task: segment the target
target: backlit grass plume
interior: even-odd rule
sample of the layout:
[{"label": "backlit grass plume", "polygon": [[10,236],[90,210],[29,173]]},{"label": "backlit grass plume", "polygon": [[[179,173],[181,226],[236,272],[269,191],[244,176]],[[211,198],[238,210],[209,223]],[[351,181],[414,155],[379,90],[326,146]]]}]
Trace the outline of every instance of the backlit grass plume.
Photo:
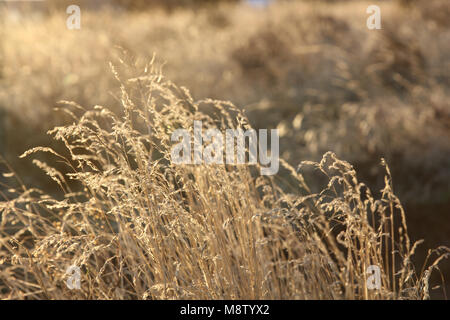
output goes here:
[{"label": "backlit grass plume", "polygon": [[[6,163],[4,176],[11,181],[8,192],[2,192],[0,238],[0,290],[2,299],[21,299],[419,299],[428,298],[428,278],[438,262],[449,254],[448,248],[437,249],[438,259],[426,269],[416,272],[411,261],[416,245],[410,242],[407,232],[405,212],[393,191],[390,173],[386,164],[385,186],[378,200],[365,185],[359,182],[354,167],[329,151],[320,162],[302,162],[298,170],[282,161],[285,170],[290,173],[288,179],[259,175],[252,165],[176,165],[170,160],[171,134],[176,128],[192,129],[193,120],[202,120],[205,128],[250,128],[245,114],[228,102],[209,100],[195,101],[188,92],[165,79],[150,63],[143,73],[124,78],[111,66],[120,87],[121,115],[101,106],[88,110],[70,101],[63,110],[73,118],[73,124],[55,128],[49,132],[59,142],[65,144],[66,154],[58,153],[50,148],[38,147],[27,151],[23,156],[49,152],[55,159],[53,164],[32,160],[60,187],[60,194],[48,195],[39,190],[26,187]],[[302,169],[310,167],[329,181],[320,193],[311,191],[302,175]],[[71,290],[66,286],[67,270],[71,265],[81,268],[80,290]],[[370,265],[380,268],[380,287],[374,289],[368,272]]]}]

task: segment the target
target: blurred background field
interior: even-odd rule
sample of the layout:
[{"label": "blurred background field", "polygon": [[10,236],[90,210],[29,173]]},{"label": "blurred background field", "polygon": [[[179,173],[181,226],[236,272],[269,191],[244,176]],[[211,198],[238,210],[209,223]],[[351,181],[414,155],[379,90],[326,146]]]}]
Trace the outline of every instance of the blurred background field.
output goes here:
[{"label": "blurred background field", "polygon": [[[270,1],[268,6],[237,1],[144,1],[110,0],[106,1],[47,1],[43,3],[0,3],[0,152],[18,171],[25,182],[49,191],[54,187],[46,176],[28,160],[17,159],[25,150],[38,145],[50,145],[59,148],[45,132],[55,126],[70,123],[70,119],[54,109],[60,100],[72,100],[86,107],[101,105],[119,108],[117,83],[109,70],[109,61],[115,62],[125,54],[139,70],[154,56],[167,78],[189,89],[196,100],[207,97],[230,101],[245,110],[255,128],[278,128],[280,132],[280,155],[294,166],[305,160],[320,160],[324,152],[331,150],[354,165],[360,179],[377,191],[384,184],[379,160],[384,156],[391,167],[395,190],[404,204],[413,240],[424,238],[426,248],[450,244],[450,6],[449,0],[409,1],[376,1],[382,11],[382,30],[368,30],[366,8],[375,1]],[[69,3],[81,6],[81,30],[67,30],[65,9]],[[447,262],[445,274],[450,275]]]}]

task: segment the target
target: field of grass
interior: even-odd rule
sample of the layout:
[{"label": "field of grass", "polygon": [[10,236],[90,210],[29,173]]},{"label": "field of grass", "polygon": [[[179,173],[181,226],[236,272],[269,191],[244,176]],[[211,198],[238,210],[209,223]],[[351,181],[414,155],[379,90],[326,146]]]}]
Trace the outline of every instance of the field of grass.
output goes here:
[{"label": "field of grass", "polygon": [[[368,30],[366,9],[371,1],[279,1],[264,9],[227,1],[206,6],[172,3],[170,8],[157,6],[130,8],[124,0],[119,6],[83,9],[81,30],[67,30],[65,9],[54,7],[0,5],[0,153],[2,157],[0,184],[0,297],[6,299],[412,299],[447,298],[450,269],[448,260],[450,241],[450,4],[445,0],[380,2],[383,30]],[[170,158],[171,134],[175,128],[192,129],[194,120],[202,120],[207,128],[278,128],[282,169],[276,176],[260,176],[257,167],[248,165],[175,165]],[[66,269],[71,266],[81,267],[81,290],[68,290]],[[372,291],[368,286],[368,266],[381,268],[381,288]]]}]

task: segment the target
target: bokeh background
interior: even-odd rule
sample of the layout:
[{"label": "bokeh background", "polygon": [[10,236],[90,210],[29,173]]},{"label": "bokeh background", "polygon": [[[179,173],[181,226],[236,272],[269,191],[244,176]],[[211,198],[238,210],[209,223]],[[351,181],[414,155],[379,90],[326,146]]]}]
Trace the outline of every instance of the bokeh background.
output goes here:
[{"label": "bokeh background", "polygon": [[[280,151],[283,158],[295,166],[303,160],[319,160],[324,152],[331,150],[354,165],[360,179],[377,191],[383,186],[383,172],[379,161],[384,156],[391,167],[395,190],[405,205],[412,240],[426,239],[417,259],[423,258],[427,248],[450,244],[450,4],[449,0],[357,1],[265,1],[163,0],[131,1],[127,0],[69,1],[47,1],[40,2],[0,2],[0,153],[19,173],[26,184],[36,186],[50,192],[55,187],[47,177],[27,159],[17,158],[26,150],[39,144],[60,148],[46,133],[52,127],[69,123],[71,119],[54,110],[60,100],[72,100],[87,108],[102,104],[118,110],[120,105],[116,98],[119,89],[108,65],[124,58],[138,70],[154,57],[168,79],[189,89],[196,99],[209,98],[228,100],[246,111],[255,128],[278,128],[280,132]],[[366,8],[373,3],[381,7],[382,30],[368,30]],[[68,30],[66,26],[68,4],[78,4],[81,8],[81,30]],[[442,271],[450,283],[449,262]]]}]

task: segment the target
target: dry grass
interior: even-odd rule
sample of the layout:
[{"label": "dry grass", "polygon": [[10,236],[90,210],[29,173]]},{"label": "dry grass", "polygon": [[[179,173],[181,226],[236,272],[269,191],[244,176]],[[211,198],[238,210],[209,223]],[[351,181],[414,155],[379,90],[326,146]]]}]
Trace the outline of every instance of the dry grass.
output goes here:
[{"label": "dry grass", "polygon": [[[169,11],[158,8],[143,11],[106,8],[82,11],[82,29],[74,32],[65,29],[65,10],[53,9],[14,15],[0,6],[0,150],[5,159],[0,178],[0,256],[0,290],[2,298],[189,298],[378,299],[425,298],[442,289],[429,290],[448,276],[448,265],[430,279],[432,269],[440,271],[429,259],[446,258],[446,248],[412,255],[415,239],[425,238],[425,248],[449,243],[448,217],[450,201],[450,104],[448,0],[416,1],[411,5],[397,6],[394,1],[381,1],[383,31],[367,31],[365,10],[371,1],[285,1],[261,11],[228,4]],[[281,157],[294,166],[304,159],[314,160],[297,171],[286,164],[276,178],[257,177],[255,167],[179,167],[168,160],[169,134],[177,127],[189,128],[194,119],[203,119],[210,126],[225,127],[279,128]],[[69,291],[65,285],[65,270],[73,263],[83,267],[82,291]],[[383,272],[382,291],[366,290],[366,267],[379,264]],[[41,145],[54,149],[35,149],[33,160],[17,157],[29,148]],[[191,94],[160,77],[154,66],[162,66],[165,76],[179,85],[189,87]],[[61,112],[52,111],[58,100],[76,101]],[[146,74],[139,73],[155,51],[157,59]],[[107,62],[122,59],[127,63],[116,63],[119,85]],[[404,211],[398,197],[407,209],[411,242],[407,235]],[[386,167],[379,164],[382,157],[390,164],[396,188]],[[200,96],[234,102],[198,101]],[[55,126],[64,125],[51,132],[55,139],[44,134]]]},{"label": "dry grass", "polygon": [[[56,140],[63,141],[70,156],[64,156],[49,148],[38,147],[26,152],[23,156],[45,151],[66,165],[70,173],[64,175],[46,163],[34,160],[61,189],[60,196],[53,197],[37,189],[28,189],[17,179],[18,187],[9,189],[1,208],[1,290],[3,298],[12,299],[262,299],[427,299],[429,274],[450,251],[442,247],[437,250],[439,258],[426,269],[416,273],[410,260],[417,244],[412,245],[407,234],[405,214],[399,200],[393,193],[389,168],[383,163],[386,169],[385,185],[380,199],[376,200],[368,188],[358,181],[353,167],[330,152],[319,163],[302,162],[298,171],[284,163],[285,169],[290,171],[295,193],[284,192],[275,178],[256,176],[250,166],[193,166],[172,164],[170,157],[170,135],[174,128],[192,128],[193,121],[201,119],[210,128],[248,128],[248,122],[244,115],[230,103],[212,100],[194,101],[187,90],[176,86],[165,79],[150,64],[146,72],[122,80],[113,66],[113,72],[120,83],[123,112],[117,115],[105,107],[97,106],[90,112],[72,102],[64,109],[74,120],[72,125],[57,127],[50,132]],[[311,193],[301,174],[302,166],[311,166],[328,178],[328,185],[319,193]],[[65,271],[71,264],[82,268],[81,290],[70,291],[65,285]],[[382,271],[380,290],[368,290],[366,269],[371,265],[378,265]],[[200,110],[206,104],[218,111],[214,119]],[[4,175],[10,179],[19,178],[12,172]],[[79,183],[76,188],[68,179]]]}]

